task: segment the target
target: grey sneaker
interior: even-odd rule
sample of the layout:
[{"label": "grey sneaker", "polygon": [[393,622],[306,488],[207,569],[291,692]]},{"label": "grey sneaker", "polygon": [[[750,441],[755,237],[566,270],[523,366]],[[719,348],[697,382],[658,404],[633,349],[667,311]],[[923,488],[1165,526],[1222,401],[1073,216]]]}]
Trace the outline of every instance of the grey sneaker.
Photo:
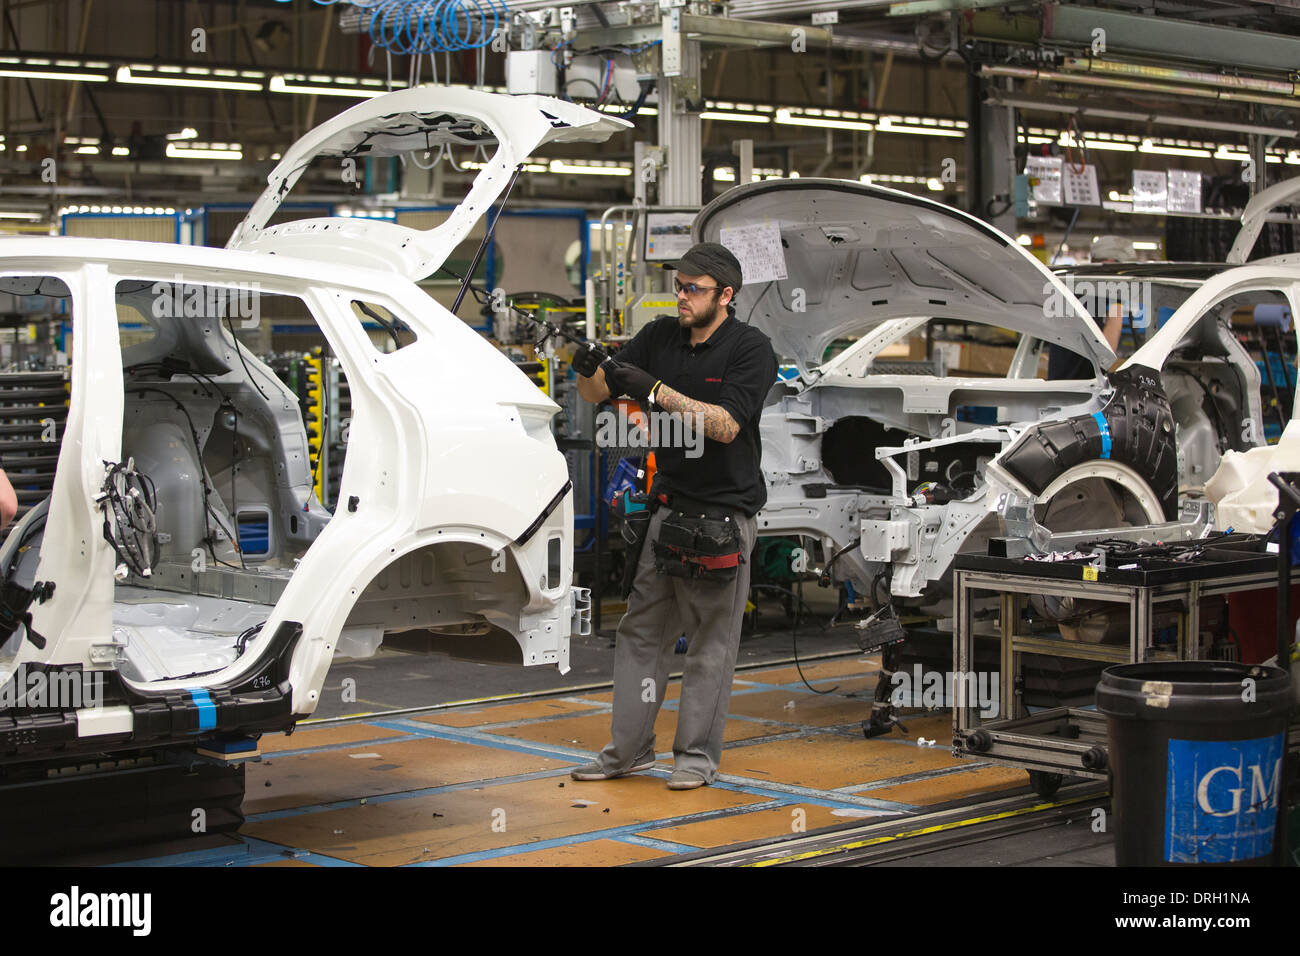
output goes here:
[{"label": "grey sneaker", "polygon": [[650,754],[639,760],[627,770],[614,772],[607,771],[600,763],[595,761],[573,768],[570,775],[573,780],[580,781],[595,781],[613,779],[629,774],[653,768],[655,764],[654,754]]},{"label": "grey sneaker", "polygon": [[699,774],[689,770],[682,770],[674,769],[667,783],[668,788],[672,790],[688,790],[698,788],[706,785],[707,781]]}]

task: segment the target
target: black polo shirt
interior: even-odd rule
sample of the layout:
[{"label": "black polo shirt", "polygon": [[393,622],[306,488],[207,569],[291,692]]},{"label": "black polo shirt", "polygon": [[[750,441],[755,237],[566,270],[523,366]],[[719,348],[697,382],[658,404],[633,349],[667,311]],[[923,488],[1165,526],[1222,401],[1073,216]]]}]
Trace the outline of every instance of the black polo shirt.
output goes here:
[{"label": "black polo shirt", "polygon": [[689,329],[682,328],[676,315],[660,316],[639,331],[617,354],[616,360],[642,369],[689,398],[723,407],[741,427],[731,443],[721,443],[700,435],[693,439],[693,449],[703,451],[696,457],[688,457],[688,447],[655,447],[657,470],[655,490],[680,493],[710,504],[735,508],[752,517],[768,498],[760,467],[761,453],[759,418],[767,393],[776,380],[778,363],[769,339],[765,334],[729,315],[703,344],[691,346]]}]

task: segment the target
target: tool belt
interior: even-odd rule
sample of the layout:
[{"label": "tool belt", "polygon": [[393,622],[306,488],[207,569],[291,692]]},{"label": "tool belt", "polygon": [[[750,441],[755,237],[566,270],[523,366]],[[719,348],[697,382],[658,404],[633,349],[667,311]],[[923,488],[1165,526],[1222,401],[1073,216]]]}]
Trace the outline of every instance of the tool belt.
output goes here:
[{"label": "tool belt", "polygon": [[660,526],[653,548],[656,571],[661,574],[689,579],[703,579],[721,582],[734,580],[744,559],[742,539],[735,515],[731,510],[694,501],[685,495],[660,496],[660,502],[670,509]]}]

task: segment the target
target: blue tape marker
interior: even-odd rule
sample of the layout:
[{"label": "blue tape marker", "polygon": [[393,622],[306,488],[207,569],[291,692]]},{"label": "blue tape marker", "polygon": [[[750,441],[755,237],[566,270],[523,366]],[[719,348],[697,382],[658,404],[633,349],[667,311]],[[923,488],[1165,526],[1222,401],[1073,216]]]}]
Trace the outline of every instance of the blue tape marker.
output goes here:
[{"label": "blue tape marker", "polygon": [[188,689],[199,712],[199,730],[206,730],[215,729],[217,722],[217,706],[205,689]]},{"label": "blue tape marker", "polygon": [[1108,424],[1102,412],[1094,413],[1093,418],[1097,423],[1101,434],[1102,444],[1101,459],[1110,459],[1112,447],[1112,442]]}]

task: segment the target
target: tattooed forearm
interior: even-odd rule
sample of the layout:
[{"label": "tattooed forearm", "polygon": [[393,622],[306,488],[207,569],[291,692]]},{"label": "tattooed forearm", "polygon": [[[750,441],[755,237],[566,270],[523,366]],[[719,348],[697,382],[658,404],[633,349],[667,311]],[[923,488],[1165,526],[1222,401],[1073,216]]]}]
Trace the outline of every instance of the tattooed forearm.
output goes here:
[{"label": "tattooed forearm", "polygon": [[703,432],[707,438],[724,443],[729,443],[734,440],[739,431],[739,426],[732,416],[722,407],[689,398],[662,383],[655,392],[656,404],[666,411],[680,413],[687,419],[703,423]]}]

